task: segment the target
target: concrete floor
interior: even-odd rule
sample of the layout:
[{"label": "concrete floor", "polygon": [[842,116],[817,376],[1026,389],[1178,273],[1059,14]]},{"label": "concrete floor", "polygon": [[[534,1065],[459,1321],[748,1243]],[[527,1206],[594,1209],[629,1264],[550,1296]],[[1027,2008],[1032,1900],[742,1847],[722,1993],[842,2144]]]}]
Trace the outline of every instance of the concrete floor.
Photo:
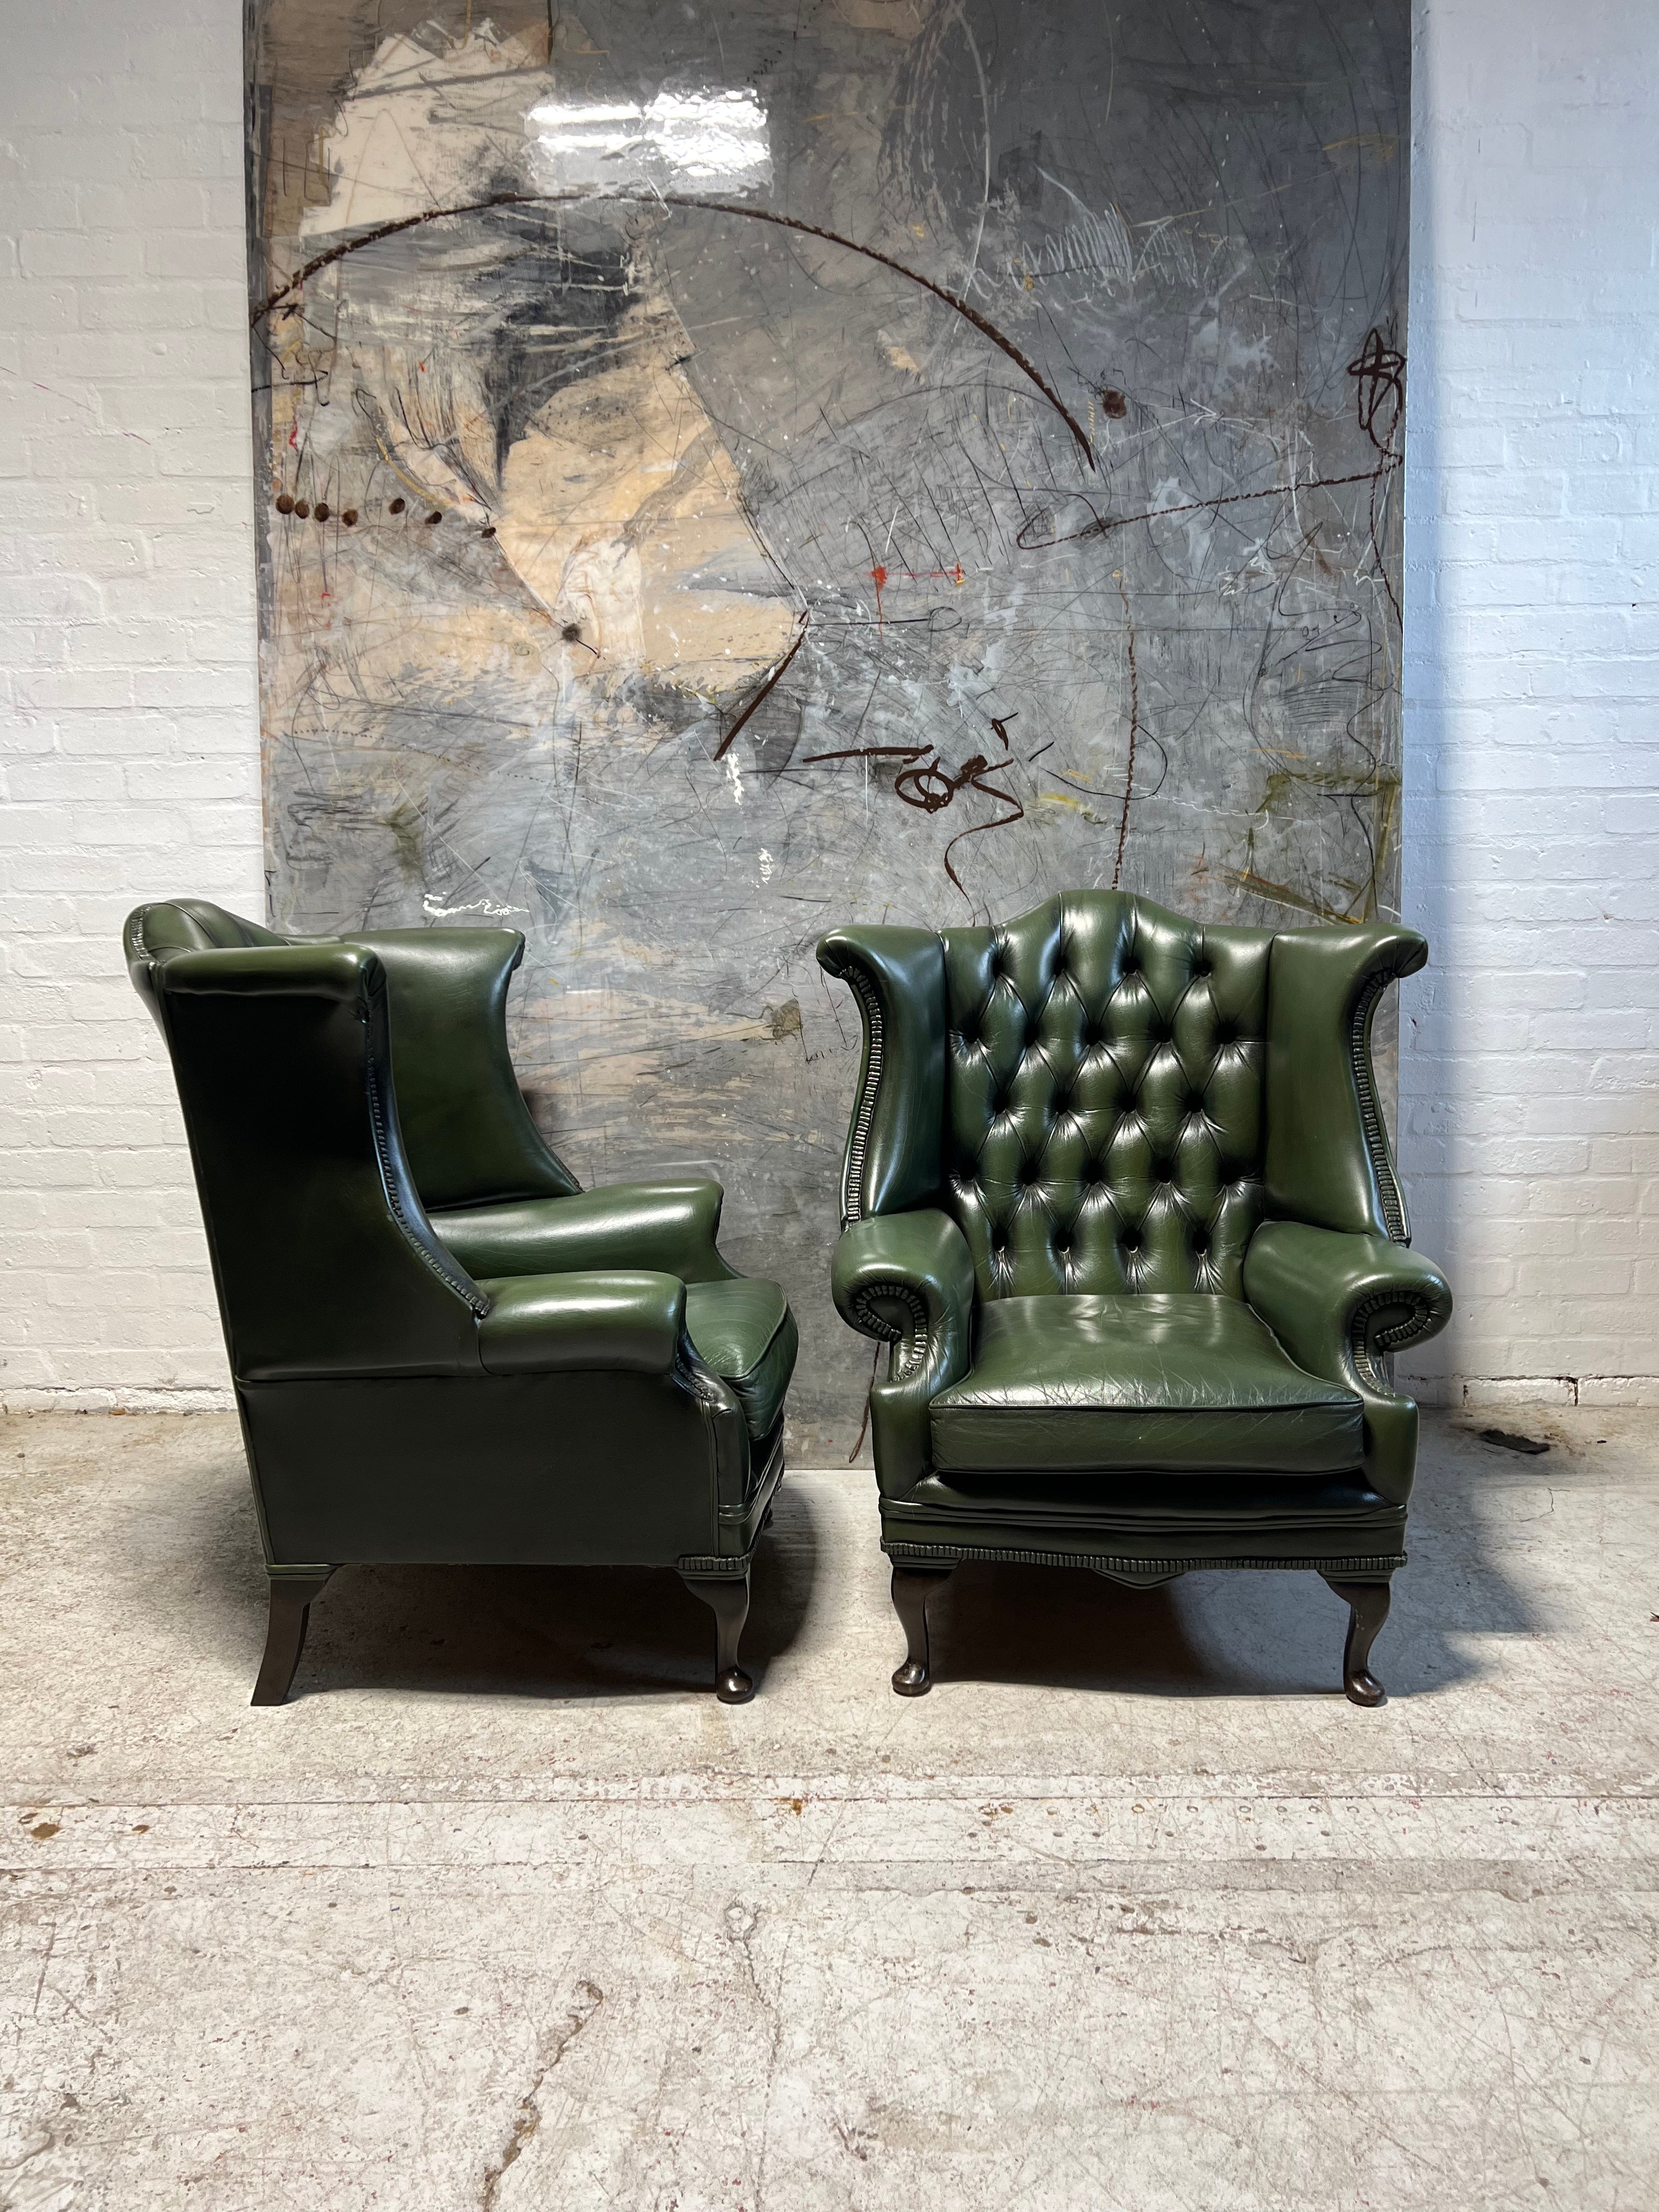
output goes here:
[{"label": "concrete floor", "polygon": [[1313,1576],[1214,1574],[1140,1594],[1069,1571],[963,1569],[939,1607],[934,1693],[902,1702],[886,1686],[897,1656],[867,1473],[792,1475],[763,1547],[745,1656],[762,1683],[750,1707],[722,1709],[708,1692],[709,1618],[671,1577],[629,1571],[346,1570],[319,1605],[291,1705],[251,1711],[264,1587],[235,1428],[224,1417],[22,1416],[0,1425],[5,1911],[0,1928],[0,2203],[18,2212],[831,2212],[1073,2208],[1645,2211],[1659,2202],[1659,1414],[1509,1411],[1504,1424],[1552,1440],[1547,1457],[1517,1459],[1442,1417],[1428,1421],[1409,1567],[1376,1658],[1391,1702],[1362,1712],[1337,1687],[1343,1608]]}]

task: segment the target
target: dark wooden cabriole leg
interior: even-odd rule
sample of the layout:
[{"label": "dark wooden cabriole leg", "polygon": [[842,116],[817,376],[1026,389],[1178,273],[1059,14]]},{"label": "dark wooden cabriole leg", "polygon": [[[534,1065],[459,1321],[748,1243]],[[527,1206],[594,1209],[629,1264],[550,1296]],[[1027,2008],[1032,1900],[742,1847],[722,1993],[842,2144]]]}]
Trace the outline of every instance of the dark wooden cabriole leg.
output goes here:
[{"label": "dark wooden cabriole leg", "polygon": [[320,1566],[297,1572],[270,1571],[268,1630],[263,1660],[250,1703],[256,1706],[274,1706],[285,1703],[304,1644],[310,1607],[334,1572],[332,1566]]},{"label": "dark wooden cabriole leg", "polygon": [[891,1600],[907,1636],[907,1657],[892,1676],[893,1690],[902,1696],[925,1695],[932,1686],[927,1613],[929,1601],[953,1571],[950,1566],[934,1567],[914,1566],[896,1563],[892,1568]]},{"label": "dark wooden cabriole leg", "polygon": [[750,1580],[746,1573],[740,1577],[721,1577],[683,1574],[684,1585],[714,1612],[717,1629],[716,1694],[720,1703],[742,1704],[754,1697],[753,1680],[738,1663],[738,1645],[750,1605]]},{"label": "dark wooden cabriole leg", "polygon": [[1372,1643],[1386,1620],[1390,1606],[1391,1587],[1387,1582],[1373,1583],[1353,1582],[1325,1577],[1334,1593],[1350,1605],[1350,1620],[1344,1650],[1343,1668],[1345,1692],[1350,1700],[1366,1708],[1380,1705],[1386,1698],[1383,1686],[1370,1671],[1368,1664]]}]

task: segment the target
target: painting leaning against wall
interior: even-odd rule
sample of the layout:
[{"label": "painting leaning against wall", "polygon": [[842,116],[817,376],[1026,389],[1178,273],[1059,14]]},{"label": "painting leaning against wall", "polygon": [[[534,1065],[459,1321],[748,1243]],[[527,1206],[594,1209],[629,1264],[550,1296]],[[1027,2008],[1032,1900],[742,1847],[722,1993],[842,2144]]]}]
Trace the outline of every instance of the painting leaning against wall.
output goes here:
[{"label": "painting leaning against wall", "polygon": [[1117,884],[1210,918],[1281,924],[1391,915],[1398,881],[1401,512],[1407,210],[1408,0],[803,0],[469,4],[467,0],[251,0],[248,30],[252,337],[261,504],[262,708],[270,908],[300,931],[487,922],[526,933],[513,1043],[538,1118],[585,1182],[676,1167],[720,1174],[734,1263],[782,1279],[803,1322],[798,1451],[852,1447],[869,1370],[826,1289],[858,1024],[812,958],[822,930],[853,918],[939,924],[1012,915],[1063,886]]}]

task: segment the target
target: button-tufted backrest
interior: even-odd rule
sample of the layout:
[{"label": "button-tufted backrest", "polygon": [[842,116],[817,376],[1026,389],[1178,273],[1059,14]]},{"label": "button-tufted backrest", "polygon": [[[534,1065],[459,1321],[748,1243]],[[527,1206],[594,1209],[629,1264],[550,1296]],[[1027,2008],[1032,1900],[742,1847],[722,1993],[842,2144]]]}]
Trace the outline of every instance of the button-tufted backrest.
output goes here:
[{"label": "button-tufted backrest", "polygon": [[1263,1087],[1271,930],[1196,924],[1130,895],[1103,890],[1061,894],[1028,915],[994,927],[942,931],[949,1028],[945,1091],[945,1194],[971,1248],[981,1298],[1034,1294],[1206,1291],[1240,1297],[1243,1255],[1262,1212]]}]

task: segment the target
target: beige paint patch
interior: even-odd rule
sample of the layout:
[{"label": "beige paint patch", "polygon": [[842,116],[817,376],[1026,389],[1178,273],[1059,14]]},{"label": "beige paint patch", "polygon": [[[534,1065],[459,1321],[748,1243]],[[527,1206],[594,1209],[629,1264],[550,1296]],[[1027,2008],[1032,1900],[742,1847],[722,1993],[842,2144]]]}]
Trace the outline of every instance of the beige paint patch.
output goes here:
[{"label": "beige paint patch", "polygon": [[[707,697],[728,690],[788,649],[799,611],[772,591],[772,572],[743,508],[737,471],[690,383],[674,364],[693,348],[673,311],[660,301],[635,307],[611,341],[616,364],[566,386],[542,409],[509,453],[496,484],[494,421],[477,365],[443,349],[423,351],[386,331],[342,362],[326,347],[308,367],[331,371],[337,391],[350,379],[351,411],[380,452],[387,495],[495,531],[499,550],[549,615],[578,677],[605,681],[641,672]],[[327,205],[307,210],[304,234],[328,234],[477,197],[478,175],[521,161],[527,111],[557,91],[538,52],[483,26],[439,52],[406,36],[386,40],[358,76],[325,143],[322,162],[333,184]],[[306,450],[320,456],[328,429],[313,409]],[[476,667],[488,665],[491,641],[480,635]],[[298,321],[290,342],[301,354],[312,350]]]},{"label": "beige paint patch", "polygon": [[594,674],[629,667],[698,692],[716,694],[786,651],[797,627],[794,606],[770,592],[729,587],[732,577],[764,574],[765,555],[743,511],[736,470],[676,359],[690,346],[671,311],[639,308],[623,325],[623,341],[636,340],[617,366],[563,389],[538,413],[509,453],[503,470],[498,541],[520,576],[561,625],[576,623],[598,657]]},{"label": "beige paint patch", "polygon": [[413,213],[477,198],[479,175],[501,165],[516,173],[525,158],[527,112],[553,92],[553,81],[528,39],[499,39],[485,26],[438,52],[410,37],[386,39],[357,77],[321,148],[321,165],[330,187],[326,203],[306,208],[299,234],[306,239],[398,219]]},{"label": "beige paint patch", "polygon": [[833,11],[841,20],[857,30],[878,32],[906,40],[915,38],[923,26],[924,12],[919,0],[832,0]]}]

